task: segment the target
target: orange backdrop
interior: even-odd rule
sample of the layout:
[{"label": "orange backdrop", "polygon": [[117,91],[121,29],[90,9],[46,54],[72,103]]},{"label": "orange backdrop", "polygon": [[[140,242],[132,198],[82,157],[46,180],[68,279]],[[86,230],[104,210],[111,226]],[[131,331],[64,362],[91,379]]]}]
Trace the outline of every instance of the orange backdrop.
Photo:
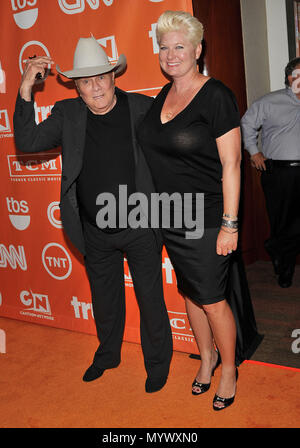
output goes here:
[{"label": "orange backdrop", "polygon": [[[15,100],[25,59],[33,55],[49,54],[63,71],[72,67],[74,50],[79,37],[89,37],[91,32],[104,48],[113,63],[122,52],[127,56],[128,66],[126,73],[117,80],[117,85],[124,90],[139,92],[154,96],[167,81],[160,71],[157,54],[158,50],[155,34],[156,20],[163,11],[169,9],[192,11],[192,0],[1,0],[0,5],[0,136],[1,209],[0,268],[0,315],[45,325],[96,334],[91,303],[91,294],[81,255],[68,242],[61,226],[58,204],[60,191],[61,159],[59,150],[36,154],[22,154],[15,150],[12,124]],[[173,268],[165,251],[163,251],[162,263],[165,297],[173,334],[175,350],[198,353],[186,316],[183,299],[178,295]],[[47,117],[56,101],[77,95],[69,82],[60,78],[54,68],[44,83],[36,85],[35,100],[36,122],[40,122]],[[124,259],[127,309],[125,340],[139,343],[139,315],[128,265]]]}]

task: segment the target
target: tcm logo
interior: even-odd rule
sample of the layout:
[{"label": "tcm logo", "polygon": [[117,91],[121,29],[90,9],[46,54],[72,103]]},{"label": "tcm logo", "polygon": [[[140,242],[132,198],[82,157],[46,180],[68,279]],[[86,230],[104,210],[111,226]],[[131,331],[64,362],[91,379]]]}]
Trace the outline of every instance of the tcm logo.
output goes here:
[{"label": "tcm logo", "polygon": [[94,317],[92,305],[90,302],[80,302],[76,296],[73,296],[71,302],[70,301],[72,308],[73,306],[75,317],[76,319],[80,319],[89,320],[90,315],[94,320]]},{"label": "tcm logo", "polygon": [[37,0],[11,0],[12,11],[14,12],[13,16],[16,24],[19,28],[24,29],[28,29],[32,27],[35,23],[37,19],[38,15],[38,8],[34,7],[37,5]]},{"label": "tcm logo", "polygon": [[44,248],[42,254],[42,258],[43,266],[50,276],[58,280],[63,280],[69,277],[71,273],[72,269],[72,262],[70,257],[68,253],[65,248],[61,245],[57,243],[48,243]]},{"label": "tcm logo", "polygon": [[54,202],[50,203],[47,209],[47,214],[49,222],[56,228],[60,228],[59,229],[63,228],[62,222],[60,218],[60,211],[59,202],[57,201],[52,201]]},{"label": "tcm logo", "polygon": [[172,331],[172,335],[173,335],[175,339],[189,342],[193,342],[194,340],[194,336],[188,320],[187,315],[186,313],[168,311],[170,323]]},{"label": "tcm logo", "polygon": [[62,167],[61,158],[60,154],[56,153],[46,154],[48,153],[40,153],[36,154],[9,155],[7,156],[8,160],[9,173],[11,178],[19,177],[46,176],[61,175],[61,171]]},{"label": "tcm logo", "polygon": [[19,201],[10,196],[10,198],[6,197],[7,208],[9,213],[9,218],[12,224],[16,229],[21,231],[27,229],[30,223],[30,215],[28,215],[29,209],[27,202],[24,200]]},{"label": "tcm logo", "polygon": [[50,315],[51,313],[50,305],[49,300],[47,295],[38,293],[33,293],[31,290],[30,292],[26,291],[22,291],[20,294],[20,299],[23,305],[25,305],[27,310],[30,311],[34,311],[38,313],[44,313]]},{"label": "tcm logo", "polygon": [[[67,0],[58,0],[58,3],[62,11],[66,14],[75,14],[83,12],[85,9],[85,4],[88,4],[89,6],[92,10],[96,10],[98,9],[100,4],[100,0],[71,0],[73,1]],[[106,6],[110,6],[112,5],[114,0],[102,0],[102,1]]]},{"label": "tcm logo", "polygon": [[14,271],[18,266],[24,271],[28,270],[27,269],[27,265],[25,253],[24,248],[23,246],[18,246],[18,250],[12,245],[11,244],[7,250],[6,246],[4,244],[0,244],[0,267],[5,268],[9,265]]},{"label": "tcm logo", "polygon": [[0,132],[5,132],[10,133],[11,131],[10,123],[9,120],[8,113],[6,109],[2,110],[0,110]]}]

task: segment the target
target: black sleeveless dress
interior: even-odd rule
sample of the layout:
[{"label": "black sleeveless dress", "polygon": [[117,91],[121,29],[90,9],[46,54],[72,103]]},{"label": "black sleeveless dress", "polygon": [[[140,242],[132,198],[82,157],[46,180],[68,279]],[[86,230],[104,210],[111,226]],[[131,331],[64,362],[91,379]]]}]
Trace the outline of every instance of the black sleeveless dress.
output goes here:
[{"label": "black sleeveless dress", "polygon": [[[216,242],[221,223],[223,211],[222,178],[222,167],[217,148],[216,139],[232,129],[239,127],[240,117],[236,101],[232,91],[219,81],[211,77],[198,92],[185,109],[168,122],[162,124],[160,117],[163,104],[172,84],[167,84],[159,94],[138,130],[138,137],[152,174],[157,193],[166,195],[170,201],[161,201],[160,222],[165,246],[176,275],[178,291],[200,305],[208,305],[225,299],[229,302],[236,321],[237,335],[236,364],[238,365],[245,359],[249,359],[263,338],[257,332],[255,319],[240,250],[226,256],[221,256],[216,253]],[[170,215],[170,220],[165,220],[166,215]],[[185,201],[188,196],[188,207]],[[194,224],[194,230],[189,227]]]}]

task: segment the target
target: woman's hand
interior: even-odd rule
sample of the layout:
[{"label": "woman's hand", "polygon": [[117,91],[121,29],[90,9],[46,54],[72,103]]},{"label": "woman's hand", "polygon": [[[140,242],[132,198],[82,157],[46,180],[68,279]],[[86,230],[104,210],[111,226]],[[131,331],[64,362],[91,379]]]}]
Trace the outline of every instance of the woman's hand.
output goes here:
[{"label": "woman's hand", "polygon": [[235,231],[234,233],[229,230],[224,230],[221,228],[218,235],[216,247],[217,254],[225,256],[233,251],[237,249],[238,236],[238,232]]}]

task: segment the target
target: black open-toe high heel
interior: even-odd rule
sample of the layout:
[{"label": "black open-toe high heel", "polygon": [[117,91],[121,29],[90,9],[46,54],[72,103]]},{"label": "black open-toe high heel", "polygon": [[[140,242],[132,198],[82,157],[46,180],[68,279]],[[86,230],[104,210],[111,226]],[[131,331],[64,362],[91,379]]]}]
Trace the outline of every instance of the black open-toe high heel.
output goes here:
[{"label": "black open-toe high heel", "polygon": [[[210,387],[211,383],[201,383],[199,382],[195,379],[192,384],[192,394],[195,395],[200,395],[208,391]],[[220,364],[221,363],[221,359],[219,351],[217,351],[218,356],[216,364],[212,371],[211,376],[214,376],[214,373],[217,368]],[[197,387],[201,390],[198,392],[194,391],[193,389],[194,387]]]},{"label": "black open-toe high heel", "polygon": [[[235,393],[232,397],[228,398],[219,397],[216,393],[213,400],[213,409],[216,411],[222,410],[228,407],[233,404],[235,397]],[[236,382],[238,378],[238,370],[236,367]],[[224,405],[220,407],[215,404],[218,402],[223,404]]]}]

